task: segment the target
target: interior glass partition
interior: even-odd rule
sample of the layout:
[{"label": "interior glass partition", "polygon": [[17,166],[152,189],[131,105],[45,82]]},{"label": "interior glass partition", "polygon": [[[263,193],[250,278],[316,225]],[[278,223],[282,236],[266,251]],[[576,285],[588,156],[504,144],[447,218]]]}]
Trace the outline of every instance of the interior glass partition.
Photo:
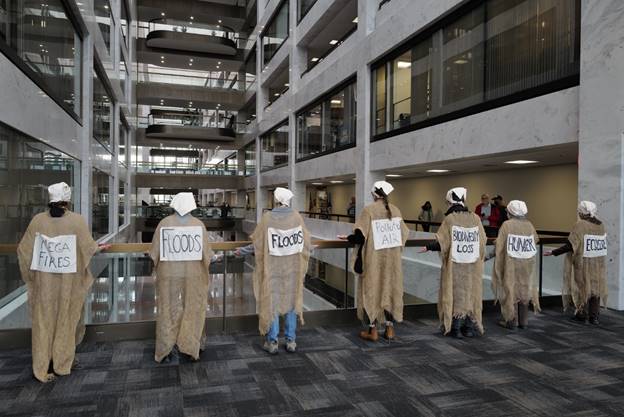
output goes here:
[{"label": "interior glass partition", "polygon": [[262,135],[260,140],[262,149],[260,155],[261,160],[260,171],[264,171],[283,166],[288,164],[288,153],[289,145],[288,141],[289,129],[288,121],[287,121],[272,129],[263,135]]},{"label": "interior glass partition", "polygon": [[107,50],[110,56],[110,51],[112,31],[113,22],[111,6],[109,0],[94,0],[93,5],[94,12],[97,24],[99,28],[101,33]]},{"label": "interior glass partition", "polygon": [[96,65],[93,74],[93,105],[92,110],[93,132],[93,137],[110,151],[112,152],[113,144],[111,129],[113,114],[113,110],[112,95],[104,82],[104,77]]},{"label": "interior glass partition", "polygon": [[109,222],[110,214],[110,199],[111,177],[104,172],[94,168],[92,171],[92,190],[91,194],[92,214],[92,234],[96,240],[110,233],[110,226]]},{"label": "interior glass partition", "polygon": [[278,50],[288,37],[289,33],[289,0],[285,0],[278,8],[277,11],[266,26],[266,28],[261,35],[261,38],[263,50],[263,64],[267,65]]}]

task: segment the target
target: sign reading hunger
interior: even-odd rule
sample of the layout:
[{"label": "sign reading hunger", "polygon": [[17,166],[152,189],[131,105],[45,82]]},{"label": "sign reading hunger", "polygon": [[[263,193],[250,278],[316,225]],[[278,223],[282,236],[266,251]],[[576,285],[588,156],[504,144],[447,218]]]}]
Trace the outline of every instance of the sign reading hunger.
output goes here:
[{"label": "sign reading hunger", "polygon": [[510,257],[518,259],[529,259],[534,257],[537,252],[537,248],[535,243],[534,236],[517,235],[513,234],[508,234],[507,239],[507,253]]},{"label": "sign reading hunger", "polygon": [[402,246],[401,219],[400,217],[395,217],[391,219],[381,219],[372,221],[372,226],[374,249],[377,250],[392,248]]},{"label": "sign reading hunger", "polygon": [[605,234],[603,235],[584,235],[583,248],[583,257],[589,258],[596,257],[600,257],[607,256],[607,235]]},{"label": "sign reading hunger", "polygon": [[452,226],[451,258],[454,263],[474,263],[479,259],[480,253],[479,231],[478,227],[467,228],[458,226]]},{"label": "sign reading hunger", "polygon": [[302,226],[297,227],[285,230],[277,229],[269,227],[267,235],[268,242],[269,254],[275,256],[286,256],[303,252],[304,246],[304,236]]},{"label": "sign reading hunger", "polygon": [[30,268],[32,270],[51,273],[76,273],[77,256],[76,245],[76,235],[62,235],[54,237],[49,237],[37,232],[34,244],[32,261]]},{"label": "sign reading hunger", "polygon": [[199,226],[189,226],[187,227],[162,227],[160,231],[160,261],[201,261],[203,254],[203,227]]}]

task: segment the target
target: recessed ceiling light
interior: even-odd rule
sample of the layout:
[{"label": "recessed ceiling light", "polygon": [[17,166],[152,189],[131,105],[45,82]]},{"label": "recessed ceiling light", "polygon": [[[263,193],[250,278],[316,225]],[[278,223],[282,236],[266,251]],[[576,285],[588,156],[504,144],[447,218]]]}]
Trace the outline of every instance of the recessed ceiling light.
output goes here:
[{"label": "recessed ceiling light", "polygon": [[289,83],[285,83],[284,85],[285,87],[289,87]]},{"label": "recessed ceiling light", "polygon": [[397,63],[397,67],[400,69],[404,69],[411,68],[411,62],[405,61],[398,61]]},{"label": "recessed ceiling light", "polygon": [[507,161],[504,163],[509,164],[519,164],[517,165],[529,164],[538,163],[538,161],[528,160],[514,160],[510,161]]},{"label": "recessed ceiling light", "polygon": [[342,101],[338,99],[333,99],[332,101],[331,99],[331,104],[338,104],[338,105],[342,104]]},{"label": "recessed ceiling light", "polygon": [[222,20],[218,20],[218,23],[222,23]]},{"label": "recessed ceiling light", "polygon": [[450,171],[446,169],[445,169],[430,169],[425,172],[432,173],[445,173]]},{"label": "recessed ceiling light", "polygon": [[165,13],[163,12],[161,12],[161,16],[165,16]]},{"label": "recessed ceiling light", "polygon": [[279,93],[275,93],[274,96],[280,96],[280,94]]},{"label": "recessed ceiling light", "polygon": [[192,62],[189,62],[189,66],[192,66]]},{"label": "recessed ceiling light", "polygon": [[359,20],[358,17],[355,17],[352,21],[352,23],[356,23],[357,24]]},{"label": "recessed ceiling light", "polygon": [[161,59],[164,59],[164,56],[161,56]]},{"label": "recessed ceiling light", "polygon": [[386,174],[386,177],[394,178],[401,177],[404,175],[398,174]]},{"label": "recessed ceiling light", "polygon": [[193,58],[190,58],[189,61],[192,62],[193,62]]},{"label": "recessed ceiling light", "polygon": [[218,65],[221,65],[221,62],[219,60]]},{"label": "recessed ceiling light", "polygon": [[455,59],[454,64],[456,64],[460,65],[467,64],[469,61],[468,60],[461,58],[456,60]]},{"label": "recessed ceiling light", "polygon": [[336,45],[338,42],[338,40],[332,40],[328,43],[331,45]]},{"label": "recessed ceiling light", "polygon": [[310,60],[313,62],[315,62],[319,61],[319,58],[318,57],[314,57]]},{"label": "recessed ceiling light", "polygon": [[165,63],[164,60],[161,60],[161,63],[164,64]]},{"label": "recessed ceiling light", "polygon": [[189,19],[194,20],[194,17],[192,16],[189,17],[191,18]]},{"label": "recessed ceiling light", "polygon": [[339,180],[334,180],[330,181],[330,183],[335,184],[345,183],[343,182],[345,181]]},{"label": "recessed ceiling light", "polygon": [[322,185],[325,183],[319,182],[313,182],[312,185]]}]

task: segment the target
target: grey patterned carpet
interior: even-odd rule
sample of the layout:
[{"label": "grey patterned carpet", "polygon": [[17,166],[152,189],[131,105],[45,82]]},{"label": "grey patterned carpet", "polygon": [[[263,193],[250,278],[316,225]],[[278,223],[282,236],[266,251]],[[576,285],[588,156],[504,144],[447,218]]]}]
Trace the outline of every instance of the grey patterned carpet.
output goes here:
[{"label": "grey patterned carpet", "polygon": [[251,333],[211,337],[210,345],[197,364],[178,357],[165,366],[153,362],[153,340],[81,345],[78,352],[82,368],[49,384],[40,384],[31,377],[30,350],[0,350],[0,416],[100,416],[104,417],[149,416],[175,417],[180,416],[455,416],[623,416],[624,410],[624,316],[614,313],[603,314],[601,327],[571,323],[557,311],[550,310],[532,319],[530,330],[509,332],[494,325],[494,315],[486,318],[487,335],[478,339],[458,341],[442,337],[436,330],[436,320],[424,320],[405,323],[397,327],[397,342],[371,344],[356,338],[356,328],[336,327],[304,328],[299,332],[299,353],[289,355],[282,348],[279,355],[271,358],[260,349],[260,337]]}]

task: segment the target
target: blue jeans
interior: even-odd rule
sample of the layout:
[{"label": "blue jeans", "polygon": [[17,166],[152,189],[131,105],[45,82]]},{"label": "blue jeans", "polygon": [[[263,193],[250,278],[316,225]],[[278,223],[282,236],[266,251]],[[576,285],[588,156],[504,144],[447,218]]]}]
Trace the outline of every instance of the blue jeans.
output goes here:
[{"label": "blue jeans", "polygon": [[[295,341],[296,337],[297,315],[293,310],[285,314],[285,329],[284,334],[287,341]],[[268,342],[277,341],[278,339],[280,329],[279,322],[279,316],[276,317],[270,326],[268,331],[266,335],[266,339]]]}]

